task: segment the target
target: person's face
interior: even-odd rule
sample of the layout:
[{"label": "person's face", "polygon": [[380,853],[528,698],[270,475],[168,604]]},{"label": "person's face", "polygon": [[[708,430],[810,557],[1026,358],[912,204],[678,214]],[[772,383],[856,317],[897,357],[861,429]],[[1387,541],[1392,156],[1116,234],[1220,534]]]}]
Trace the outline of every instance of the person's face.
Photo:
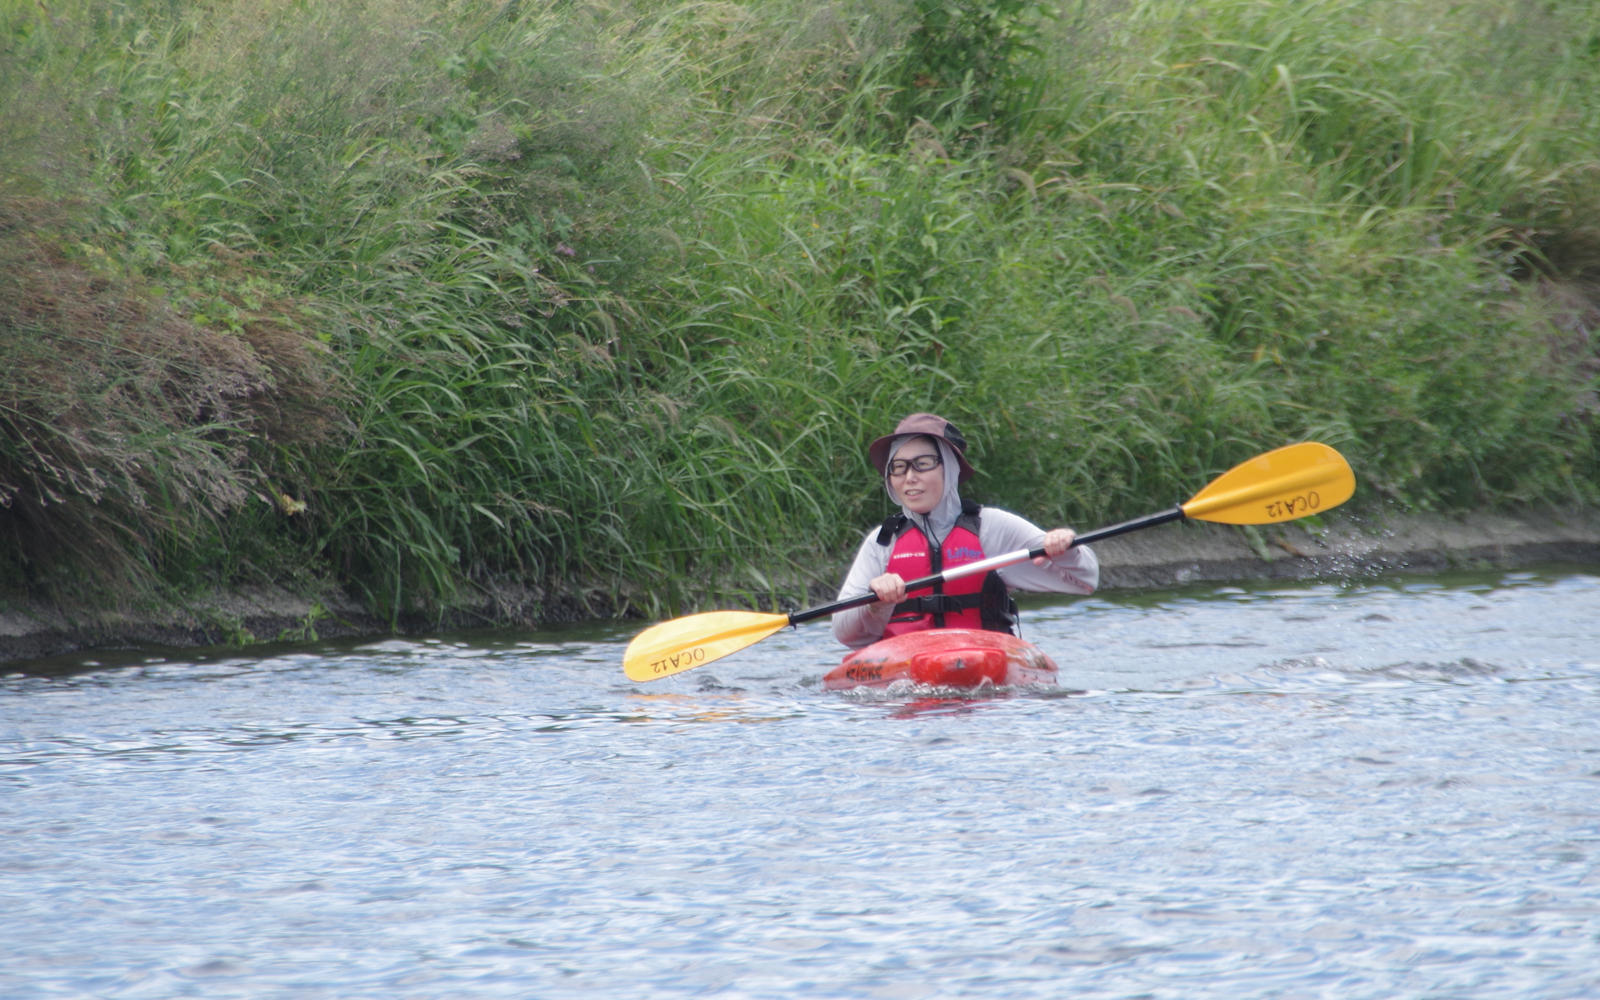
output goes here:
[{"label": "person's face", "polygon": [[[930,513],[942,501],[944,485],[944,469],[940,465],[925,473],[909,467],[903,476],[889,476],[889,483],[902,505],[912,512],[923,515]],[[940,453],[936,444],[928,438],[918,437],[900,447],[894,455],[895,460],[914,460],[919,456],[930,455],[938,457]]]}]

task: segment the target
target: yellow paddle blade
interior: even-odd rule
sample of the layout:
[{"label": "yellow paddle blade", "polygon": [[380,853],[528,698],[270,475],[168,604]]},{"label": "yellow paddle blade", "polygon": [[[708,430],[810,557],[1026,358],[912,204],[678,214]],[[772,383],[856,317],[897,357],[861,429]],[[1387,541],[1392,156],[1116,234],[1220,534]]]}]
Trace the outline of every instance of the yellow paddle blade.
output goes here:
[{"label": "yellow paddle blade", "polygon": [[1181,507],[1187,518],[1230,524],[1266,524],[1287,521],[1332,509],[1352,497],[1355,487],[1355,476],[1343,456],[1330,446],[1309,442],[1280,448],[1250,459],[1223,474]]},{"label": "yellow paddle blade", "polygon": [[625,652],[624,665],[626,676],[633,681],[652,681],[704,665],[756,643],[788,625],[788,616],[747,612],[724,611],[699,614],[664,622],[646,629],[633,639]]}]

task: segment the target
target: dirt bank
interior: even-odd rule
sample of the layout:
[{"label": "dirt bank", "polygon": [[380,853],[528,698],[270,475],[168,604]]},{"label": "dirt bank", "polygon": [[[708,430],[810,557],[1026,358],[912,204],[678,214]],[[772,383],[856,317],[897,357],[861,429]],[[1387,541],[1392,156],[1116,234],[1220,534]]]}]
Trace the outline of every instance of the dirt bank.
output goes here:
[{"label": "dirt bank", "polygon": [[1272,578],[1357,577],[1396,572],[1427,573],[1459,568],[1510,568],[1550,562],[1600,563],[1600,511],[1566,510],[1456,515],[1400,514],[1349,517],[1331,522],[1327,531],[1315,535],[1295,525],[1279,528],[1238,528],[1191,522],[1177,528],[1125,536],[1096,545],[1102,566],[1102,587],[1155,587],[1198,581]]},{"label": "dirt bank", "polygon": [[[1348,578],[1398,572],[1427,573],[1456,568],[1510,568],[1552,562],[1600,564],[1600,512],[1567,510],[1463,515],[1403,514],[1345,517],[1316,535],[1300,527],[1246,529],[1195,523],[1130,535],[1098,544],[1104,588],[1160,587],[1205,580]],[[0,602],[0,662],[10,662],[99,647],[216,645],[383,633],[388,625],[343,596],[331,595],[316,601],[267,588],[230,593],[159,612],[76,613],[15,598]],[[510,623],[534,624],[591,617],[607,610],[527,589],[508,588],[484,595],[477,605],[442,616],[414,617],[400,622],[404,632]]]}]

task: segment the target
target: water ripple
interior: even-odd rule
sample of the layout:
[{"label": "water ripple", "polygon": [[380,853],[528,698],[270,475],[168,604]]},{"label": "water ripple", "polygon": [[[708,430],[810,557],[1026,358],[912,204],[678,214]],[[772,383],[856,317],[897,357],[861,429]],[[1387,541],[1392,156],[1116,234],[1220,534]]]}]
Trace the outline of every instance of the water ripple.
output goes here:
[{"label": "water ripple", "polygon": [[132,651],[40,662],[0,680],[0,920],[8,945],[0,986],[5,997],[1013,997],[1580,997],[1600,993],[1600,625],[1600,579],[1555,571],[1346,586],[1199,589],[1033,604],[1026,632],[1064,664],[1063,687],[966,695],[931,690],[853,697],[821,693],[816,680],[838,658],[823,626],[780,635],[728,661],[654,685],[632,686],[619,673],[626,630],[600,626],[283,648],[261,657]]}]

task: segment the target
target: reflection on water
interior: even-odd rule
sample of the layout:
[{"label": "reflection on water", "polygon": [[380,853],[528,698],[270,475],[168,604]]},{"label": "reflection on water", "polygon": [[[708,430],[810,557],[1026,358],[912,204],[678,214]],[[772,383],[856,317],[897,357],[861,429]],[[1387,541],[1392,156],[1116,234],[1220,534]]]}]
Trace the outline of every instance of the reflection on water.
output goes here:
[{"label": "reflection on water", "polygon": [[625,682],[619,660],[630,630],[607,625],[276,648],[264,655],[120,652],[48,660],[0,679],[1,995],[8,997],[1062,997],[1574,997],[1600,994],[1600,578],[1556,571],[1341,586],[1201,588],[1033,605],[1025,632],[1063,665],[1063,689],[974,698],[837,696],[816,683],[839,658],[824,624],[778,635],[734,658],[643,688]]}]

